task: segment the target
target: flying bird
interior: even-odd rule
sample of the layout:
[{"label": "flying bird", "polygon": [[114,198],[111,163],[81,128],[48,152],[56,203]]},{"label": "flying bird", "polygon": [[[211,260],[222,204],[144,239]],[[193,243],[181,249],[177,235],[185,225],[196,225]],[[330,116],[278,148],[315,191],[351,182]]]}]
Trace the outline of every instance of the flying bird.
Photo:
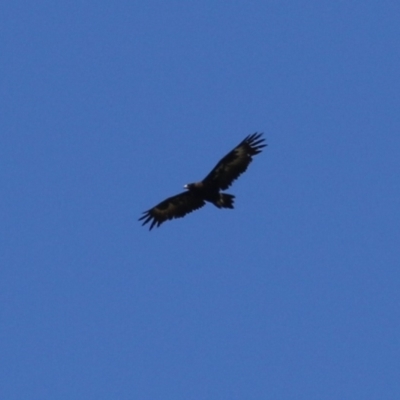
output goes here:
[{"label": "flying bird", "polygon": [[252,160],[253,156],[261,152],[263,147],[267,146],[264,142],[265,138],[261,138],[262,133],[256,133],[249,135],[237,146],[219,161],[209,174],[201,182],[186,184],[184,187],[186,191],[166,199],[154,207],[144,212],[139,221],[143,221],[142,226],[150,222],[149,231],[155,226],[159,226],[164,222],[171,219],[184,217],[187,214],[204,206],[208,201],[218,208],[228,208],[233,209],[233,203],[235,196],[227,193],[221,193],[221,190],[226,190],[241,174],[245,172]]}]

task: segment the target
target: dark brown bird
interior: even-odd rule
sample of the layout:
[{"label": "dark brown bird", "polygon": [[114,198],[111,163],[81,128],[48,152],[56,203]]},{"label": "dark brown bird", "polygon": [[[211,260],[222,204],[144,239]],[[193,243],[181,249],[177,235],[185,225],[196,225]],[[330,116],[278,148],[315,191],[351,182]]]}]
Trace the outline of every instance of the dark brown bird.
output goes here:
[{"label": "dark brown bird", "polygon": [[255,133],[248,136],[236,147],[220,160],[213,169],[202,181],[188,184],[184,186],[187,191],[166,199],[154,207],[144,212],[142,217],[138,220],[144,220],[142,225],[148,224],[151,220],[150,230],[156,225],[157,227],[167,220],[175,218],[180,218],[191,212],[204,206],[206,201],[210,202],[219,208],[233,208],[234,195],[219,192],[225,190],[245,171],[252,160],[253,156],[261,152],[263,147],[268,146],[264,143],[265,139],[261,138],[262,133]]}]

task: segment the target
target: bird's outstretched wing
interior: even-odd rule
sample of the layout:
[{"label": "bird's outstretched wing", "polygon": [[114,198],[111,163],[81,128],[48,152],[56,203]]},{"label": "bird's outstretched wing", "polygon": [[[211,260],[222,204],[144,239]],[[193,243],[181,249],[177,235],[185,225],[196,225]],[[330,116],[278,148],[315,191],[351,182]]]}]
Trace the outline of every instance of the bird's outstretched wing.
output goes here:
[{"label": "bird's outstretched wing", "polygon": [[149,231],[156,225],[157,227],[167,220],[176,218],[180,218],[191,212],[204,206],[205,202],[202,198],[197,196],[190,191],[186,191],[166,199],[154,207],[144,212],[142,217],[138,220],[144,220],[142,224],[143,226],[151,221]]},{"label": "bird's outstretched wing", "polygon": [[263,147],[268,146],[264,143],[265,139],[261,137],[263,133],[255,133],[248,136],[236,147],[220,160],[210,173],[206,177],[203,181],[204,184],[212,185],[221,190],[225,190],[244,172],[245,172],[248,166],[251,162],[253,156],[261,152]]}]

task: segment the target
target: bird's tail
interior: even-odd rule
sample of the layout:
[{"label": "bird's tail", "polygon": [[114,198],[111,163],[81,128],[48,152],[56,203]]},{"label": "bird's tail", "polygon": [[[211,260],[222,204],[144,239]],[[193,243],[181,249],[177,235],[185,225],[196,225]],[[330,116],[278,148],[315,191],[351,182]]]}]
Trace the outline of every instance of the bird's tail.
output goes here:
[{"label": "bird's tail", "polygon": [[230,194],[224,193],[219,193],[219,198],[213,203],[216,207],[221,208],[228,208],[232,209],[234,208],[233,204],[235,196]]}]

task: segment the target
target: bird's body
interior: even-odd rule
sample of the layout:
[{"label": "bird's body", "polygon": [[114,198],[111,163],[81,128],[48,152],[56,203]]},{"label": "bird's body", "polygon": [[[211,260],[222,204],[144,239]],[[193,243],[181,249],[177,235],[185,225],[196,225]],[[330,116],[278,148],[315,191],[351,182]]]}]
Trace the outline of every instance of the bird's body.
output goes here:
[{"label": "bird's body", "polygon": [[147,210],[139,220],[144,220],[143,225],[151,221],[150,230],[155,226],[159,226],[167,220],[182,217],[191,212],[204,206],[205,202],[209,202],[219,208],[233,208],[233,200],[235,196],[227,193],[222,193],[221,190],[225,190],[245,171],[252,160],[253,156],[261,152],[266,145],[261,137],[262,134],[255,133],[248,136],[236,147],[218,162],[211,172],[201,181],[185,185],[186,191],[166,199],[151,209]]},{"label": "bird's body", "polygon": [[221,193],[218,188],[214,185],[205,183],[202,181],[194,183],[183,186],[191,193],[195,196],[204,199],[204,200],[213,204],[219,208],[233,208],[233,199],[235,196],[225,193]]}]

